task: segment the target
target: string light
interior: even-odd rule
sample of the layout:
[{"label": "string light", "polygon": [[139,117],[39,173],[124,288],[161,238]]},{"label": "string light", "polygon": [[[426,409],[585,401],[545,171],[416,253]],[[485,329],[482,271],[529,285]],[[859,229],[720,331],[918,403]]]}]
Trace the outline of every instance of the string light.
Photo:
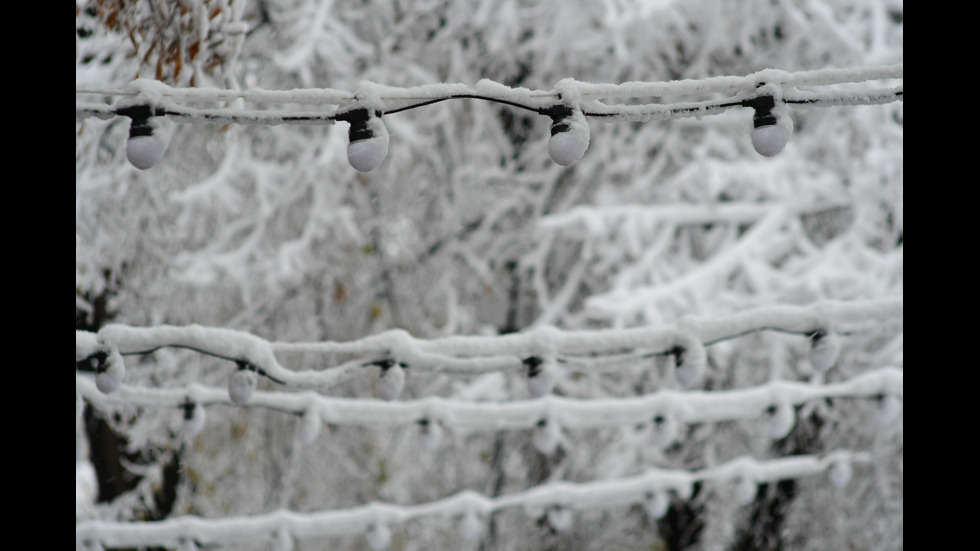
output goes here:
[{"label": "string light", "polygon": [[96,384],[98,389],[105,394],[110,394],[118,389],[125,375],[125,363],[119,351],[116,347],[109,347],[96,353],[95,357],[97,362],[96,369]]},{"label": "string light", "polygon": [[538,356],[530,356],[521,361],[526,369],[527,377],[527,382],[529,393],[532,398],[538,398],[550,394],[554,388],[555,384],[555,360],[551,358],[547,359],[543,359]]},{"label": "string light", "polygon": [[375,551],[383,551],[389,547],[392,539],[392,534],[390,528],[385,523],[374,523],[369,526],[366,535],[366,540],[371,549]]},{"label": "string light", "polygon": [[381,120],[381,113],[367,108],[358,108],[337,116],[337,120],[344,120],[350,123],[347,153],[348,160],[352,167],[361,172],[369,172],[377,168],[383,161],[387,155],[389,142],[389,134],[384,124]]},{"label": "string light", "polygon": [[645,507],[649,516],[654,519],[660,519],[664,517],[669,510],[670,502],[669,496],[667,492],[661,489],[649,491],[646,495]]},{"label": "string light", "polygon": [[391,401],[396,399],[400,394],[404,387],[405,381],[405,374],[404,369],[408,365],[389,359],[383,359],[367,365],[377,365],[381,370],[378,377],[375,390],[379,398],[386,401]]},{"label": "string light", "polygon": [[184,415],[183,431],[189,437],[193,437],[199,434],[204,428],[206,420],[206,415],[205,408],[199,403],[193,402],[188,402],[182,406]]},{"label": "string light", "polygon": [[254,366],[246,362],[238,362],[238,368],[233,374],[230,379],[229,386],[229,396],[232,402],[238,405],[243,405],[247,403],[252,396],[257,386],[258,375]]},{"label": "string light", "polygon": [[119,114],[131,117],[131,123],[126,151],[127,160],[135,167],[141,170],[145,170],[156,166],[161,160],[167,148],[169,141],[169,132],[164,118],[154,116],[156,111],[148,105],[136,105],[119,110]]},{"label": "string light", "polygon": [[808,356],[810,362],[814,369],[820,372],[828,371],[837,361],[841,348],[840,338],[836,333],[821,329],[816,331],[811,335],[810,342],[810,348]]}]

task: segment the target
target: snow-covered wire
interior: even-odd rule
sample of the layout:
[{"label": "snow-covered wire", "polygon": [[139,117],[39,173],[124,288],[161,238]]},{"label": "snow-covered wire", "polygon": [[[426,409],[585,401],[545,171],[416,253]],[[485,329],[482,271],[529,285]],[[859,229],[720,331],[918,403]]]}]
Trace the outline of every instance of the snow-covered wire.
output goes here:
[{"label": "snow-covered wire", "polygon": [[838,450],[823,456],[803,455],[760,461],[744,456],[713,467],[693,471],[683,470],[651,469],[635,476],[586,483],[554,482],[543,484],[523,491],[492,498],[470,490],[436,501],[408,506],[376,502],[357,507],[317,512],[300,512],[280,510],[260,515],[210,519],[186,516],[154,522],[115,522],[88,520],[76,524],[76,545],[100,544],[108,548],[162,546],[176,546],[182,541],[191,540],[202,546],[273,538],[282,533],[303,538],[365,533],[374,525],[389,526],[424,519],[455,521],[471,512],[485,517],[498,510],[521,507],[530,515],[537,516],[555,506],[573,510],[592,510],[642,503],[651,492],[673,491],[682,499],[690,498],[695,483],[732,484],[747,481],[753,485],[824,474],[841,464],[868,463],[874,459],[869,453]]}]

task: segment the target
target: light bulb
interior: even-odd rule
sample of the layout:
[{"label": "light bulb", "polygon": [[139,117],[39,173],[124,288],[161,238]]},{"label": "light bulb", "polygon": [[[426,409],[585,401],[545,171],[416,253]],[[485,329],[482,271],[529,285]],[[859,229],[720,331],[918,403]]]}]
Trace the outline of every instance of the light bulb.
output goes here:
[{"label": "light bulb", "polygon": [[299,421],[296,434],[297,442],[303,445],[308,445],[313,443],[316,439],[322,427],[322,420],[320,414],[314,407],[305,411]]},{"label": "light bulb", "polygon": [[388,548],[391,542],[392,536],[391,531],[387,525],[382,523],[376,523],[369,526],[366,536],[367,541],[372,550],[377,551],[382,551]]},{"label": "light bulb", "polygon": [[590,144],[590,129],[587,121],[581,110],[562,105],[556,107],[556,114],[552,115],[553,121],[551,128],[551,137],[549,141],[549,154],[556,163],[563,166],[569,166],[581,159]]},{"label": "light bulb", "polygon": [[828,478],[833,485],[838,488],[845,488],[853,476],[853,470],[850,462],[843,460],[835,460],[830,466],[828,470]]},{"label": "light bulb", "polygon": [[795,425],[795,413],[792,406],[787,403],[781,401],[777,404],[772,406],[766,410],[766,421],[768,434],[772,439],[779,440],[786,437]]},{"label": "light bulb", "polygon": [[759,154],[768,157],[775,156],[785,148],[793,132],[793,123],[788,111],[783,103],[776,104],[775,98],[771,96],[761,96],[754,99],[755,114],[753,120],[753,130],[751,136],[752,145]]},{"label": "light bulb", "polygon": [[439,422],[426,419],[419,420],[420,430],[420,444],[423,449],[430,451],[437,449],[441,440],[443,430]]},{"label": "light bulb", "polygon": [[483,531],[483,523],[475,512],[469,511],[462,518],[459,525],[459,532],[462,538],[467,541],[473,541],[480,537]]},{"label": "light bulb", "polygon": [[360,109],[349,113],[350,128],[349,133],[349,144],[347,150],[348,161],[352,167],[361,172],[368,172],[377,168],[383,161],[387,155],[389,140],[389,134],[379,114],[366,109]]},{"label": "light bulb", "polygon": [[560,428],[556,422],[543,419],[537,422],[532,438],[532,443],[539,452],[543,454],[548,455],[555,451],[559,443],[560,437]]},{"label": "light bulb", "polygon": [[735,483],[735,496],[738,502],[743,505],[748,505],[754,500],[758,491],[758,487],[755,481],[746,477],[739,477]]},{"label": "light bulb", "polygon": [[119,351],[114,347],[110,347],[108,350],[104,351],[100,365],[96,368],[97,372],[96,379],[96,386],[103,394],[109,394],[115,391],[121,384],[121,382],[125,375],[125,363]]},{"label": "light bulb", "polygon": [[572,526],[574,519],[573,513],[570,508],[558,506],[553,508],[548,511],[547,516],[548,521],[551,528],[554,532],[563,532],[568,530]]},{"label": "light bulb", "polygon": [[184,412],[184,417],[183,430],[186,435],[192,437],[197,435],[202,431],[206,421],[206,417],[205,408],[199,403],[188,403],[183,406]]},{"label": "light bulb", "polygon": [[546,360],[536,356],[531,356],[522,361],[527,370],[528,381],[527,382],[529,392],[532,398],[538,398],[549,394],[553,391],[555,384],[555,379],[554,374],[555,366],[553,360]]},{"label": "light bulb", "polygon": [[697,345],[675,348],[673,353],[675,360],[675,377],[680,384],[685,388],[690,388],[696,384],[700,379],[706,367],[707,357],[703,347],[698,342]]},{"label": "light bulb", "polygon": [[669,497],[666,491],[658,489],[650,492],[647,494],[646,505],[647,512],[650,517],[656,519],[660,519],[665,516],[669,508],[670,502]]},{"label": "light bulb", "polygon": [[376,385],[376,392],[378,397],[386,401],[391,401],[397,398],[400,394],[404,387],[405,380],[404,365],[390,360],[386,360],[378,364],[381,369]]},{"label": "light bulb", "polygon": [[157,165],[161,160],[167,148],[170,136],[169,126],[161,117],[151,117],[152,109],[147,106],[139,106],[134,108],[136,112],[132,118],[126,150],[127,159],[133,166],[141,170],[145,170]]},{"label": "light bulb", "polygon": [[257,386],[258,376],[252,367],[240,367],[231,377],[229,385],[229,395],[232,402],[239,405],[242,405],[248,402]]},{"label": "light bulb", "polygon": [[886,427],[890,425],[896,420],[900,413],[901,409],[901,404],[897,396],[893,394],[886,394],[878,397],[876,419],[881,427]]},{"label": "light bulb", "polygon": [[809,353],[809,360],[814,369],[821,372],[827,371],[835,364],[839,355],[841,348],[840,338],[835,333],[822,330],[818,330],[811,335],[810,340],[811,345]]},{"label": "light bulb", "polygon": [[658,414],[653,418],[652,425],[652,442],[658,449],[665,449],[674,443],[677,437],[678,429],[678,425],[671,415],[662,415]]}]

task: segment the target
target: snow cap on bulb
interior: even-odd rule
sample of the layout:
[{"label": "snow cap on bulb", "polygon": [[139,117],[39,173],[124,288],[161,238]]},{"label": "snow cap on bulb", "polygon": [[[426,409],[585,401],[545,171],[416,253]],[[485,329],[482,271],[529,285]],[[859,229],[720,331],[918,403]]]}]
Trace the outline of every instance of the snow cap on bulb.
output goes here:
[{"label": "snow cap on bulb", "polygon": [[753,119],[753,130],[751,136],[752,145],[759,154],[768,157],[775,156],[784,149],[793,133],[793,123],[787,107],[773,95],[761,95],[747,103],[756,110]]}]

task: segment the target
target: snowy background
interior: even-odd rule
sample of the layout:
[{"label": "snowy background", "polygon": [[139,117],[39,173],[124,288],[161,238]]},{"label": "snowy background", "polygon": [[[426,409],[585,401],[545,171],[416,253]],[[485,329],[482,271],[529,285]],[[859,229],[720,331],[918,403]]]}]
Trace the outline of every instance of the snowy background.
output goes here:
[{"label": "snowy background", "polygon": [[[751,146],[752,109],[640,123],[589,119],[590,143],[582,159],[565,168],[548,157],[549,117],[499,103],[461,98],[382,117],[391,140],[381,166],[363,174],[347,163],[348,124],[271,125],[162,120],[169,144],[158,166],[138,171],[126,159],[129,118],[76,116],[76,534],[77,548],[363,549],[899,549],[903,547],[903,102],[833,107],[787,106],[795,131],[783,152],[763,158]],[[160,80],[165,91],[206,90],[170,101],[188,108],[263,113],[335,113],[344,102],[305,104],[217,97],[217,90],[365,90],[363,81],[402,88],[447,82],[472,87],[485,78],[510,90],[553,91],[562,79],[611,84],[741,77],[769,69],[788,75],[839,68],[854,76],[826,89],[844,95],[901,86],[901,77],[866,81],[867,67],[900,67],[904,60],[902,1],[775,0],[439,1],[186,0],[179,2],[76,1],[76,104],[125,105],[134,79]],[[654,97],[605,99],[613,106],[724,100],[716,89],[674,87]],[[229,398],[229,382],[260,369],[254,394],[241,406]],[[93,374],[109,366],[123,385],[105,395]],[[779,89],[787,95],[815,92],[803,86]],[[527,377],[540,358],[542,375]]]}]

